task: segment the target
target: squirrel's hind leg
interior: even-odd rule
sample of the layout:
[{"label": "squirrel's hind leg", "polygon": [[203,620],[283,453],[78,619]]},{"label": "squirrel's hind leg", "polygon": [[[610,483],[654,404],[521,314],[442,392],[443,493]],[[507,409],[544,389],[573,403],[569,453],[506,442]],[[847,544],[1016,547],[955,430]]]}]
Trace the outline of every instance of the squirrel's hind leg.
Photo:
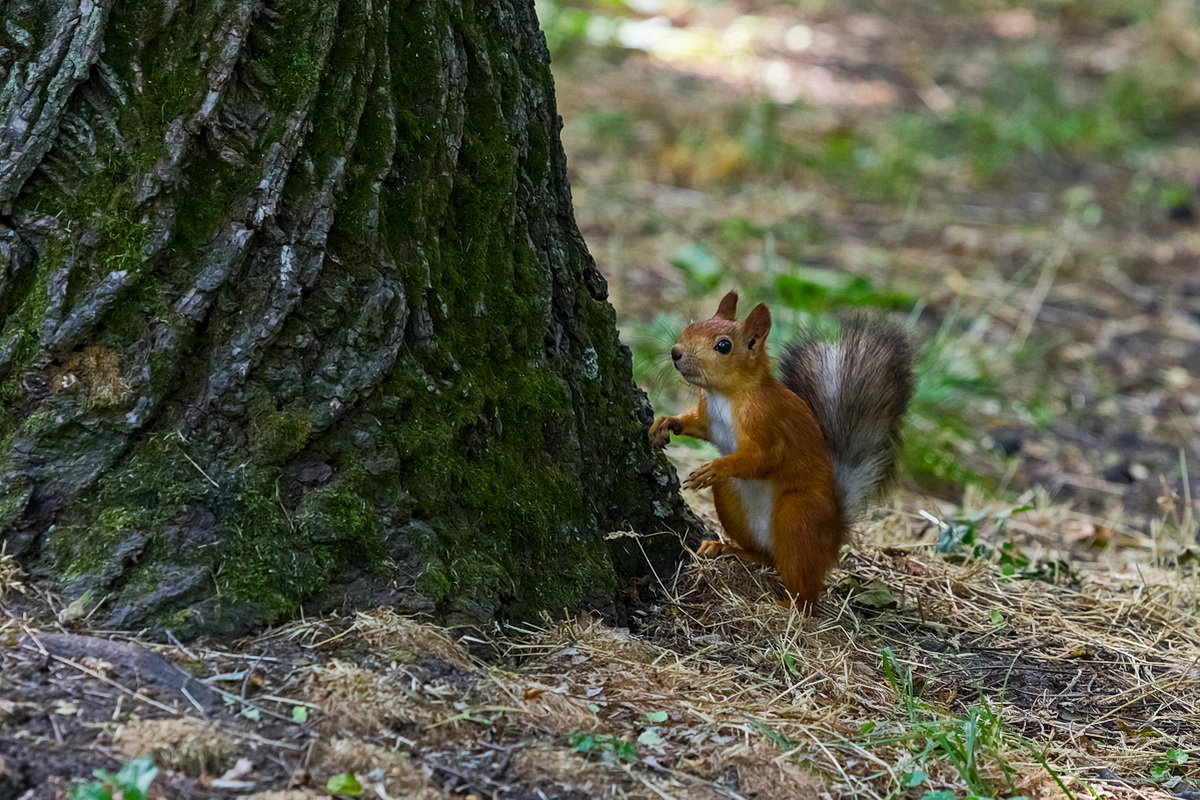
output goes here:
[{"label": "squirrel's hind leg", "polygon": [[777,497],[773,520],[774,546],[774,560],[782,582],[798,607],[812,612],[824,587],[826,576],[836,565],[841,545],[845,535],[845,524],[836,508],[822,499],[795,493],[785,493]]}]

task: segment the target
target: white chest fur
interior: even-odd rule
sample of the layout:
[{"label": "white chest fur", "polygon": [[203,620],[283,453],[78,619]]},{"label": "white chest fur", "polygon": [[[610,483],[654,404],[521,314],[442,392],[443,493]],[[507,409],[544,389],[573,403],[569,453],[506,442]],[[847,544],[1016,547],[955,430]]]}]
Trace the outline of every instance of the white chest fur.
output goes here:
[{"label": "white chest fur", "polygon": [[[757,545],[768,552],[772,552],[771,525],[774,501],[774,488],[769,481],[736,479],[731,481],[738,493],[747,526]],[[710,392],[707,396],[707,406],[709,418],[710,440],[724,456],[737,451],[737,436],[733,420],[731,404],[724,396]]]},{"label": "white chest fur", "polygon": [[732,409],[728,399],[721,395],[709,392],[707,398],[710,427],[710,440],[718,449],[722,455],[728,455],[737,449],[737,439],[733,424]]}]

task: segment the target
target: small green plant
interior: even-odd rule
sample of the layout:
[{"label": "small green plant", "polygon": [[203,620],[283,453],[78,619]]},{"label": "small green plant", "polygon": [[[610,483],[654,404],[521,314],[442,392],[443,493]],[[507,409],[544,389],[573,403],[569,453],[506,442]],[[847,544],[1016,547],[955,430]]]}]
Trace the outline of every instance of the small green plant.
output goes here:
[{"label": "small green plant", "polygon": [[998,563],[1002,574],[1011,577],[1020,574],[1031,564],[1031,559],[1022,551],[1017,543],[1011,540],[1002,543],[997,554]]},{"label": "small green plant", "polygon": [[333,776],[328,779],[326,786],[327,791],[336,795],[350,797],[358,797],[362,795],[363,789],[361,783],[353,773],[342,773]]},{"label": "small green plant", "polygon": [[[980,798],[997,797],[992,781],[985,776],[983,767],[990,765],[997,768],[1004,777],[1009,798],[1014,790],[1013,778],[1015,773],[1005,754],[1007,743],[1002,721],[987,700],[982,697],[968,709],[964,717],[953,716],[920,700],[915,692],[912,670],[898,660],[890,647],[881,650],[881,665],[886,679],[899,696],[907,720],[892,740],[909,741],[913,747],[912,764],[922,765],[933,759],[941,759],[954,768],[972,796]],[[918,774],[927,776],[927,771],[919,766],[902,776],[908,787],[920,784],[924,779],[911,784]],[[939,796],[931,791],[926,796]]]},{"label": "small green plant", "polygon": [[1173,748],[1165,751],[1164,755],[1153,763],[1150,770],[1151,776],[1155,781],[1162,781],[1171,775],[1172,769],[1177,766],[1181,766],[1185,764],[1189,761],[1189,756],[1186,752]]},{"label": "small green plant", "polygon": [[1018,505],[1002,507],[998,510],[987,508],[956,514],[945,520],[929,519],[937,522],[940,528],[936,544],[937,551],[952,561],[971,558],[995,562],[1005,580],[1036,580],[1052,583],[1077,583],[1079,579],[1069,564],[1061,560],[1034,561],[1015,540],[1010,539],[995,543],[1003,538],[1007,521],[1013,516],[1031,510],[1032,506],[1027,502],[1033,493],[1027,493],[1018,498]]},{"label": "small green plant", "polygon": [[149,788],[158,774],[158,769],[150,757],[143,756],[129,761],[115,774],[104,770],[95,770],[93,774],[98,780],[72,788],[70,796],[73,800],[147,800]]},{"label": "small green plant", "polygon": [[999,365],[1003,363],[983,344],[988,331],[988,319],[980,317],[967,324],[952,312],[943,321],[936,334],[922,345],[915,367],[916,381],[901,456],[905,470],[924,485],[973,484],[989,488],[984,475],[1000,471],[996,469],[977,470],[975,466],[994,467],[995,458],[992,454],[976,451],[971,444],[976,438],[970,421],[973,406],[1000,397]]},{"label": "small green plant", "polygon": [[968,554],[974,558],[989,559],[997,554],[1004,575],[1013,575],[1018,568],[1028,566],[1029,560],[1013,542],[1005,542],[998,550],[984,540],[981,535],[986,531],[995,539],[1003,535],[1006,523],[1012,516],[1031,510],[1032,506],[1025,502],[1027,498],[1023,496],[1017,505],[994,510],[990,508],[956,514],[945,521],[940,521],[941,526],[936,545],[938,552],[945,554]]},{"label": "small green plant", "polygon": [[1160,204],[1165,210],[1172,211],[1178,209],[1189,208],[1196,200],[1196,190],[1188,184],[1175,182],[1163,187],[1160,194]]},{"label": "small green plant", "polygon": [[575,732],[568,737],[568,745],[577,752],[609,754],[621,761],[628,762],[634,762],[638,760],[638,747],[636,743],[628,741],[614,735],[591,732]]},{"label": "small green plant", "polygon": [[656,728],[651,727],[646,729],[639,735],[637,740],[638,744],[644,745],[653,748],[661,747],[664,743],[661,735]]},{"label": "small green plant", "polygon": [[682,273],[695,294],[702,295],[715,288],[725,273],[721,261],[701,244],[692,243],[679,247],[669,260],[670,264]]},{"label": "small green plant", "polygon": [[812,312],[838,307],[874,307],[889,310],[911,311],[917,301],[912,296],[896,292],[884,292],[877,290],[869,278],[840,271],[803,267],[791,267],[787,272],[775,275],[775,290],[783,306],[794,310]]}]

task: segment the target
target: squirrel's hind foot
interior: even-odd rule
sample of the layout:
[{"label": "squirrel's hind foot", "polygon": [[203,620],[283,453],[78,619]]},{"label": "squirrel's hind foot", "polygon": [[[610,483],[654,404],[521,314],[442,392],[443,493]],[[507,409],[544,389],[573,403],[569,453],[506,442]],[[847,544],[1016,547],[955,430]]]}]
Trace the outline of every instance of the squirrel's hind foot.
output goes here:
[{"label": "squirrel's hind foot", "polygon": [[770,565],[771,561],[768,556],[716,540],[704,540],[697,550],[698,557],[713,558],[723,555],[730,555],[749,562]]}]

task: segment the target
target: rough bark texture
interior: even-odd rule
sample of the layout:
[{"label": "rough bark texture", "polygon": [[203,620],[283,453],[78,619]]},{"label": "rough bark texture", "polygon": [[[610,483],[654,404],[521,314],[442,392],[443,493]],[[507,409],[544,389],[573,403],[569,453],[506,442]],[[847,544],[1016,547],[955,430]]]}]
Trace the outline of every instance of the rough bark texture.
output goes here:
[{"label": "rough bark texture", "polygon": [[528,0],[66,0],[7,0],[0,13],[0,536],[35,571],[78,595],[90,592],[114,627],[161,626],[188,633],[237,631],[310,607],[383,601],[469,623],[589,602],[611,606],[621,578],[675,558],[675,537],[604,541],[607,530],[683,530],[690,524],[664,462],[645,445],[646,403],[632,383],[628,353],[617,341],[606,289],[574,225],[544,42]]}]

